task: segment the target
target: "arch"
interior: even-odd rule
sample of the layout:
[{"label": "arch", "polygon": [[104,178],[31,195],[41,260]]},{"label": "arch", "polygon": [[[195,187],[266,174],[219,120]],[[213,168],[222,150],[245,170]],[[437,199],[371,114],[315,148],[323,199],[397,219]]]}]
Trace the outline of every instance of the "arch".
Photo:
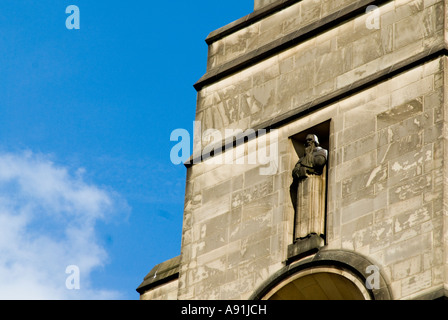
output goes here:
[{"label": "arch", "polygon": [[282,281],[268,292],[263,298],[263,300],[372,300],[368,291],[361,281],[347,270],[329,267],[315,267],[302,270]]},{"label": "arch", "polygon": [[391,295],[385,279],[380,269],[379,282],[375,288],[368,288],[366,280],[370,277],[369,267],[376,265],[366,258],[354,252],[342,250],[322,250],[314,255],[309,257],[285,266],[265,281],[251,297],[252,300],[283,299],[291,300],[308,299],[315,299],[354,300],[358,299],[367,300],[387,300],[391,299]]}]

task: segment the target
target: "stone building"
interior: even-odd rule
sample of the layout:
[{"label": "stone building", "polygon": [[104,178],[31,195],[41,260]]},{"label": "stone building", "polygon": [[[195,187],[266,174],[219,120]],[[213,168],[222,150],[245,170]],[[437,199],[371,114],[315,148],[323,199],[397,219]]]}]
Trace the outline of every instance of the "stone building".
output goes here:
[{"label": "stone building", "polygon": [[[194,85],[198,93],[195,134],[195,151],[187,164],[187,174],[181,255],[154,267],[137,289],[142,299],[435,299],[446,297],[447,275],[447,250],[446,183],[448,176],[447,114],[445,110],[448,64],[447,8],[444,0],[397,0],[393,1],[353,0],[256,0],[252,13],[209,34],[206,40],[209,47],[207,73]],[[292,196],[295,187],[292,171],[304,152],[303,142],[308,134],[315,134],[328,153],[324,174],[323,234],[310,233],[307,237],[295,238],[297,215]]]}]

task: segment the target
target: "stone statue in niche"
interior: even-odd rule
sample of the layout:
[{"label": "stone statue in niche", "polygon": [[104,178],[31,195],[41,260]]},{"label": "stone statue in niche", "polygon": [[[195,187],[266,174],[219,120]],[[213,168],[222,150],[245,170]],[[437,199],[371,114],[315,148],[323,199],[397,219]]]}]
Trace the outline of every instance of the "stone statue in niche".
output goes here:
[{"label": "stone statue in niche", "polygon": [[303,239],[315,234],[323,237],[325,233],[325,210],[326,188],[326,165],[328,157],[328,151],[319,146],[319,141],[317,136],[313,134],[306,135],[305,149],[305,153],[299,160],[292,171],[293,183],[291,186],[291,196],[295,212],[295,223],[294,234],[295,240]]}]

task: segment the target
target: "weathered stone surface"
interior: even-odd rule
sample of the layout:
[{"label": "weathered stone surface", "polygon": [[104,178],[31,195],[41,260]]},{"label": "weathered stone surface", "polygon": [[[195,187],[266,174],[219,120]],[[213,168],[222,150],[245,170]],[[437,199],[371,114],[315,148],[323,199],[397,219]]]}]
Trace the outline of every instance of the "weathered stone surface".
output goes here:
[{"label": "weathered stone surface", "polygon": [[258,199],[268,194],[272,193],[273,189],[273,183],[272,178],[267,177],[269,178],[265,178],[266,181],[245,189],[239,192],[232,193],[232,208],[234,208],[246,204],[250,202]]},{"label": "weathered stone surface", "polygon": [[[361,14],[311,37],[303,39],[275,54],[206,85],[198,93],[198,105],[196,119],[202,121],[202,129],[216,129],[222,132],[228,128],[248,129],[258,126],[278,126],[278,170],[271,175],[260,175],[261,164],[218,164],[208,160],[188,167],[181,255],[177,295],[178,299],[247,299],[282,268],[295,268],[287,259],[300,251],[291,251],[294,235],[294,211],[290,199],[291,171],[298,158],[291,137],[330,120],[327,203],[326,208],[326,243],[315,246],[320,251],[310,260],[318,262],[341,258],[342,253],[368,259],[369,263],[351,265],[365,276],[368,265],[377,265],[383,277],[379,296],[403,299],[418,297],[423,289],[429,295],[442,287],[446,278],[446,180],[446,138],[445,85],[447,61],[446,57],[431,55],[444,45],[444,2],[436,0],[401,0],[384,3],[380,8],[380,29],[366,29],[366,14]],[[348,0],[332,1],[309,0],[298,2],[213,42],[209,48],[209,69],[215,69],[230,61],[255,50],[353,3]],[[166,297],[174,295],[174,283],[167,288],[146,297]],[[259,0],[260,8],[271,3]],[[255,147],[247,143],[246,154]],[[387,73],[400,67],[400,73]]]},{"label": "weathered stone surface", "polygon": [[178,284],[179,286],[178,280],[174,280],[164,285],[143,293],[140,297],[141,300],[177,300],[178,298]]},{"label": "weathered stone surface", "polygon": [[[414,1],[408,1],[398,4],[390,3],[381,7],[382,29],[366,29],[366,16],[360,17],[318,36],[311,41],[305,41],[275,57],[266,60],[220,82],[230,88],[235,87],[230,95],[235,98],[239,95],[246,98],[234,100],[249,104],[243,108],[245,116],[249,110],[254,109],[246,116],[248,126],[253,127],[269,117],[274,117],[281,114],[305,104],[329,93],[352,84],[353,79],[361,80],[385,69],[395,66],[402,60],[425,50],[421,45],[421,39],[430,40],[432,50],[444,42],[439,33],[440,25],[433,21],[440,21],[440,1],[428,7]],[[262,34],[283,25],[285,21],[301,12],[302,16],[302,23],[306,24],[308,14],[318,18],[353,3],[350,1],[338,1],[327,7],[319,1],[301,1],[253,25],[264,26],[257,29]],[[211,106],[213,113],[221,114],[211,123],[218,129],[217,125],[243,121],[241,117],[236,120],[229,116],[224,103],[218,102]],[[229,48],[223,52],[233,52],[243,43],[240,34],[244,29],[218,41],[229,41]],[[198,104],[203,105],[202,100],[221,89],[220,83],[207,86],[206,93],[201,91],[198,97]],[[408,87],[391,98],[411,96],[418,90],[424,93],[431,89],[421,85],[421,88]],[[253,87],[247,91],[240,90],[242,83],[252,83]],[[256,34],[250,33],[245,37],[253,39]],[[294,84],[292,91],[288,89],[292,80]],[[421,20],[425,23],[412,23]],[[278,29],[274,34],[280,35]],[[393,42],[396,47],[390,47]],[[293,79],[299,76],[299,81]],[[428,78],[427,86],[431,83]]]},{"label": "weathered stone surface", "polygon": [[343,159],[346,161],[353,159],[362,155],[372,150],[376,149],[378,144],[377,139],[377,134],[372,134],[372,135],[362,138],[344,147]]},{"label": "weathered stone surface", "polygon": [[180,256],[178,256],[162,263],[156,266],[145,276],[144,280],[136,290],[141,294],[141,300],[176,300],[178,293],[178,279],[180,268]]},{"label": "weathered stone surface", "polygon": [[257,10],[262,8],[278,0],[254,0],[254,10]]},{"label": "weathered stone surface", "polygon": [[432,282],[432,278],[430,269],[426,271],[417,275],[412,276],[402,281],[401,292],[402,296],[408,296],[412,294],[414,294],[427,288],[431,286]]},{"label": "weathered stone surface", "polygon": [[413,275],[421,272],[422,268],[422,257],[423,256],[420,255],[413,257],[397,263],[393,265],[393,279],[395,280],[399,280]]},{"label": "weathered stone surface", "polygon": [[389,110],[378,115],[377,118],[378,128],[380,129],[390,125],[395,124],[401,122],[406,119],[419,113],[423,111],[423,107],[421,99],[416,99],[408,102],[399,106],[393,108]]},{"label": "weathered stone surface", "polygon": [[432,183],[433,183],[431,175],[426,175],[422,176],[418,176],[390,189],[389,196],[389,202],[392,204],[396,202],[403,201],[414,197],[420,194],[426,190],[430,190],[432,187]]},{"label": "weathered stone surface", "polygon": [[[315,113],[311,122],[300,119],[285,126],[279,138],[281,146],[291,135],[304,130],[308,126],[322,122],[331,114],[333,127],[338,129],[331,136],[327,213],[328,243],[324,248],[348,250],[372,257],[389,275],[389,287],[397,299],[415,296],[420,288],[430,288],[441,281],[440,269],[444,262],[438,256],[444,241],[435,241],[433,234],[442,227],[440,215],[443,199],[440,194],[443,183],[443,144],[439,138],[444,133],[436,126],[435,111],[444,108],[440,90],[427,85],[427,79],[432,74],[423,70],[433,70],[434,74],[443,66],[434,61],[391,79],[381,85],[356,94]],[[232,166],[232,174],[217,173],[219,166],[208,167],[204,162],[203,168],[190,178],[190,182],[199,185],[191,190],[200,193],[199,202],[189,197],[190,226],[200,222],[200,228],[189,234],[184,232],[185,241],[196,245],[185,247],[184,255],[196,263],[189,263],[179,280],[186,283],[186,288],[179,291],[180,297],[211,298],[216,297],[247,298],[257,285],[277,270],[275,266],[288,258],[288,247],[292,242],[293,210],[291,204],[281,203],[288,200],[291,177],[280,170],[273,176],[259,176],[259,166]],[[294,166],[293,157],[285,157],[282,166]],[[397,92],[407,92],[406,101],[393,97]],[[375,97],[375,103],[368,103],[370,97]],[[428,271],[434,272],[434,277],[428,278]],[[197,288],[192,296],[189,287]],[[248,287],[242,287],[239,281],[243,281]],[[231,290],[240,290],[233,295]]]},{"label": "weathered stone surface", "polygon": [[319,236],[314,234],[309,236],[308,238],[302,239],[288,246],[288,260],[292,261],[295,259],[302,258],[308,254],[314,253],[320,248],[324,246],[324,239]]},{"label": "weathered stone surface", "polygon": [[342,197],[344,198],[354,193],[362,192],[366,188],[373,186],[378,182],[385,181],[388,177],[389,170],[386,165],[381,165],[362,173],[348,177],[342,181]]}]

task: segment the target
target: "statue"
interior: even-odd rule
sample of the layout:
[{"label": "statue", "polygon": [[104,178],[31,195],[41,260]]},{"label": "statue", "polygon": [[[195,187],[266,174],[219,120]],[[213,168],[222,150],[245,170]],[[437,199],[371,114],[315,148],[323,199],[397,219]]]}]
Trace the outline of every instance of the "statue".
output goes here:
[{"label": "statue", "polygon": [[293,180],[291,187],[291,196],[295,212],[295,229],[294,234],[295,240],[306,238],[313,234],[323,237],[325,233],[325,215],[326,181],[326,166],[328,155],[328,151],[319,146],[318,136],[309,133],[306,137],[305,150],[305,154],[300,158],[292,172]]}]

